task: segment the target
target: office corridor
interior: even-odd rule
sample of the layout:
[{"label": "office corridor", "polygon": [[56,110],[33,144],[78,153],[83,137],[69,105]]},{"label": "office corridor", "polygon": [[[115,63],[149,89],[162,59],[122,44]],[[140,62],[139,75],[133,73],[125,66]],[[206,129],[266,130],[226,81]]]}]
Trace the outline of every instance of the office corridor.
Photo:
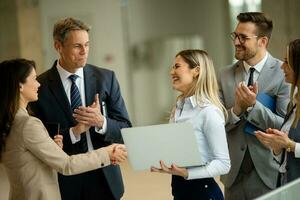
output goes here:
[{"label": "office corridor", "polygon": [[[171,183],[171,176],[164,174],[151,173],[150,171],[133,171],[128,162],[121,165],[124,184],[125,186],[125,193],[122,200],[141,200],[139,199],[148,200],[172,200],[170,181]],[[0,200],[7,200],[8,196],[9,186],[7,177],[4,170],[4,166],[0,163]]]}]

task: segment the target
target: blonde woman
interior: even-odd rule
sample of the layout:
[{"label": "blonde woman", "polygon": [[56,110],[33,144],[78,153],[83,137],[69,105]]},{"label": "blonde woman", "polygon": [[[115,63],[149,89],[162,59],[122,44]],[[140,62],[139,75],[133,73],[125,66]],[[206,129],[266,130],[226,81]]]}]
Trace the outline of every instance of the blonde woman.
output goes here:
[{"label": "blonde woman", "polygon": [[201,166],[189,168],[180,168],[173,164],[167,167],[162,160],[160,163],[161,169],[152,167],[151,171],[156,172],[172,174],[172,193],[175,200],[192,199],[223,199],[223,195],[218,185],[214,180],[214,177],[228,173],[231,165],[228,150],[224,124],[225,126],[226,111],[221,102],[218,96],[218,87],[213,64],[207,53],[202,50],[185,50],[178,53],[175,58],[175,63],[170,72],[173,88],[181,93],[178,97],[176,105],[171,115],[170,123],[186,122],[190,122],[193,126],[197,140],[200,155],[204,162]]}]

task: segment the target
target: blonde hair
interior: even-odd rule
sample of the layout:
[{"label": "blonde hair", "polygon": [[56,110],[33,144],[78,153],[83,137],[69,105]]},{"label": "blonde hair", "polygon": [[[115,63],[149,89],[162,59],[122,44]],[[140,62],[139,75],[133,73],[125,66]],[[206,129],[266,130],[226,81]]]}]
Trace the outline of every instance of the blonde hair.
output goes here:
[{"label": "blonde hair", "polygon": [[200,105],[204,103],[206,99],[219,108],[223,113],[226,121],[227,117],[227,112],[220,99],[218,93],[219,89],[218,85],[215,71],[212,59],[208,55],[206,51],[195,49],[184,50],[179,52],[176,56],[181,56],[188,65],[190,69],[199,68],[199,75],[195,78],[189,91],[185,94],[181,94],[177,99],[181,99],[190,96],[194,95],[196,99],[197,104]]}]

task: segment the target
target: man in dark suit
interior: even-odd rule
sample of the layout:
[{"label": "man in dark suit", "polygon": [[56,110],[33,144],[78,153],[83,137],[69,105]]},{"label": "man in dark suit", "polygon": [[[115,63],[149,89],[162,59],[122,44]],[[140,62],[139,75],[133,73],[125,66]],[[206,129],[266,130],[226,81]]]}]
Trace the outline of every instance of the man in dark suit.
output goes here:
[{"label": "man in dark suit", "polygon": [[[121,95],[118,82],[113,71],[97,67],[86,63],[89,50],[89,27],[82,22],[72,18],[67,18],[57,22],[54,27],[53,35],[54,39],[54,45],[60,57],[49,70],[39,76],[38,80],[41,84],[39,91],[39,100],[31,104],[30,108],[36,117],[40,118],[46,126],[50,127],[49,124],[60,124],[60,133],[63,134],[63,148],[66,153],[70,155],[81,153],[102,147],[114,143],[122,143],[123,141],[121,136],[120,129],[131,126],[124,102]],[[116,165],[109,165],[111,166],[74,176],[67,176],[59,175],[59,183],[62,200],[86,200],[103,199],[108,200],[119,199],[123,196],[124,190],[120,168]],[[50,134],[53,138],[53,134],[49,129]]]},{"label": "man in dark suit", "polygon": [[[284,80],[284,75],[280,67],[282,62],[269,54],[267,50],[272,31],[273,25],[272,21],[262,13],[256,12],[249,12],[247,13],[240,13],[237,17],[239,22],[235,30],[231,35],[235,49],[235,56],[238,61],[232,65],[223,69],[220,74],[219,79],[221,94],[224,104],[228,111],[228,119],[226,125],[227,136],[231,161],[231,169],[229,173],[221,178],[225,186],[225,200],[232,200],[239,199],[241,200],[252,199],[270,191],[276,187],[279,164],[273,160],[272,152],[258,141],[254,134],[250,134],[244,131],[246,123],[254,124],[256,129],[265,130],[270,127],[275,128],[280,128],[284,117],[289,99],[289,86]],[[273,98],[276,102],[276,112],[274,113],[257,99],[258,92],[264,93]]]}]

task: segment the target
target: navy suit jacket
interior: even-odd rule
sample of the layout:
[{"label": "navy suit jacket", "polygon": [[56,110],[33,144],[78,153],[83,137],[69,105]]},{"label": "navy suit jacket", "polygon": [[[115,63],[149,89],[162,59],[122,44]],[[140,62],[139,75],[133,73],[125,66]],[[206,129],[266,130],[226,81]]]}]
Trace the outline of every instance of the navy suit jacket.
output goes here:
[{"label": "navy suit jacket", "polygon": [[[294,152],[288,152],[287,155],[287,167],[286,165],[287,173],[287,182],[290,182],[300,177],[300,158],[296,158]],[[290,138],[296,142],[299,143],[300,141],[300,123],[299,121],[296,127],[297,128],[292,127],[290,128],[289,133],[289,138]]]},{"label": "navy suit jacket", "polygon": [[[99,98],[100,102],[104,101],[106,103],[107,113],[107,129],[106,133],[102,135],[95,132],[95,127],[91,127],[89,131],[94,149],[106,146],[112,143],[123,143],[123,141],[120,130],[121,128],[130,127],[131,125],[124,101],[121,95],[119,84],[113,71],[112,71],[87,64],[83,69],[84,73],[85,89],[85,98],[87,106],[92,104],[96,93],[99,93]],[[72,111],[58,72],[56,66],[57,61],[56,60],[51,69],[41,74],[38,78],[38,80],[41,84],[38,94],[39,98],[38,101],[31,103],[29,106],[30,111],[44,123],[47,128],[47,123],[60,123],[61,133],[64,137],[63,141],[64,145],[63,150],[70,155],[81,153],[79,143],[72,144],[69,132],[70,127],[75,126],[77,122],[72,118]],[[102,169],[105,177],[112,192],[116,199],[120,199],[124,192],[124,187],[119,166],[111,165]],[[61,182],[64,177],[60,176],[59,181]],[[76,191],[75,182],[72,187]]]}]

